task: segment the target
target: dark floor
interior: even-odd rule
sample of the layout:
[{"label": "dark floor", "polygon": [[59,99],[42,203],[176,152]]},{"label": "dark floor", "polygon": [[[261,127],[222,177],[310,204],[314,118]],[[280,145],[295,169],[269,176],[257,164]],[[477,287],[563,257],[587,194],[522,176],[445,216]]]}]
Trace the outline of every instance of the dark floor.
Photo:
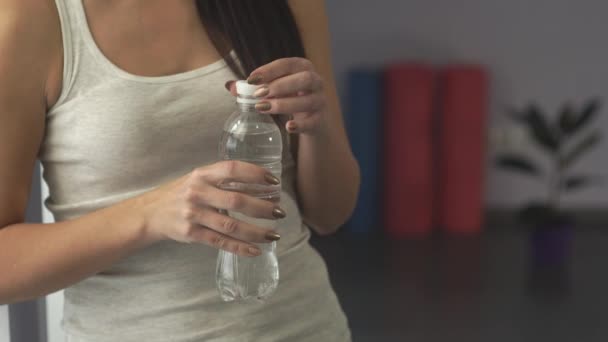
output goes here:
[{"label": "dark floor", "polygon": [[573,239],[572,257],[564,267],[536,269],[532,267],[528,232],[514,229],[490,229],[480,238],[436,238],[419,241],[392,241],[379,237],[354,236],[342,233],[331,237],[313,238],[312,243],[326,259],[334,287],[349,319],[354,342],[373,341],[457,342],[464,341],[535,341],[608,341],[608,230],[598,227],[577,230]]}]

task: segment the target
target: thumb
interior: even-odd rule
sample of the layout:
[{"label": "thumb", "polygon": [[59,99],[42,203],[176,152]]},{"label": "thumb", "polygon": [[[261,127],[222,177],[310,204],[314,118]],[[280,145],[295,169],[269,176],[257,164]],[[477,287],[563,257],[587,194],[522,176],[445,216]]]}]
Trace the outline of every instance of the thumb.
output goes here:
[{"label": "thumb", "polygon": [[236,89],[236,81],[234,80],[230,80],[225,83],[225,88],[234,96],[238,95],[237,94]]}]

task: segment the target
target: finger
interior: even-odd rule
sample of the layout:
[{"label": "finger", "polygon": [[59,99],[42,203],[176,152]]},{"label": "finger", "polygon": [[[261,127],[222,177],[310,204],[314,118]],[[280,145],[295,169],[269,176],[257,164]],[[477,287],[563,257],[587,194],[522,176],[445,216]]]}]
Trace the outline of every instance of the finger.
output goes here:
[{"label": "finger", "polygon": [[290,96],[294,94],[300,94],[302,95],[307,94],[321,90],[323,86],[321,77],[316,73],[312,71],[304,71],[289,75],[277,79],[265,86],[260,87],[254,94],[255,96],[260,98],[265,97],[283,97]]},{"label": "finger", "polygon": [[288,121],[286,125],[287,132],[296,134],[312,132],[317,130],[321,123],[321,115],[318,113],[311,113],[311,114],[306,116],[306,117]]},{"label": "finger", "polygon": [[235,182],[250,183],[259,184],[278,185],[280,184],[280,180],[267,170],[257,165],[240,161],[232,160],[228,161],[222,161],[217,163],[210,167],[209,166],[196,169],[191,175],[196,182],[203,180],[213,183],[214,185],[218,185],[222,183]]},{"label": "finger", "polygon": [[210,206],[214,208],[238,212],[254,218],[273,219],[283,219],[287,214],[277,205],[269,201],[251,196],[247,194],[239,192],[222,190],[214,187],[209,187],[202,191],[192,191],[189,195],[188,200],[201,206]]},{"label": "finger", "polygon": [[233,96],[237,96],[236,85],[236,81],[234,80],[230,80],[225,83],[225,87]]},{"label": "finger", "polygon": [[203,208],[196,211],[190,219],[190,222],[198,224],[207,227],[220,233],[245,242],[266,243],[279,240],[280,236],[278,233],[270,229],[257,226],[220,213],[210,208]]},{"label": "finger", "polygon": [[261,250],[257,247],[248,243],[234,239],[228,236],[206,228],[201,226],[201,229],[196,229],[191,232],[189,237],[192,241],[206,244],[212,247],[243,256],[253,257],[261,254]]},{"label": "finger", "polygon": [[297,57],[292,57],[288,58],[281,58],[260,67],[253,71],[247,80],[251,84],[258,84],[269,83],[281,77],[292,74],[304,71],[311,71],[315,69],[312,64],[308,59]]},{"label": "finger", "polygon": [[290,114],[302,112],[318,112],[325,104],[324,96],[320,93],[313,93],[308,95],[289,97],[265,99],[255,105],[256,110],[262,113],[271,114]]}]

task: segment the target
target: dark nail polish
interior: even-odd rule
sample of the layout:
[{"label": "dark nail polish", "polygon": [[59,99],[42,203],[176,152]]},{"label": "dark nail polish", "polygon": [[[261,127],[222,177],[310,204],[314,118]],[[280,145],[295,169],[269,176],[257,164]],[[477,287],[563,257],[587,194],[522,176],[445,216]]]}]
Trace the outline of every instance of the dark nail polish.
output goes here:
[{"label": "dark nail polish", "polygon": [[267,96],[269,93],[269,88],[267,87],[261,87],[254,92],[254,96],[260,98]]},{"label": "dark nail polish", "polygon": [[278,207],[277,207],[273,209],[272,214],[275,218],[280,219],[287,217],[285,211]]},{"label": "dark nail polish", "polygon": [[291,132],[295,131],[297,128],[297,124],[295,122],[291,121],[287,123],[287,130]]},{"label": "dark nail polish", "polygon": [[281,236],[281,235],[275,232],[268,232],[265,236],[266,240],[271,241],[276,241],[280,240]]},{"label": "dark nail polish", "polygon": [[227,81],[225,84],[225,86],[226,90],[230,91],[230,87],[233,81]]},{"label": "dark nail polish", "polygon": [[271,174],[266,174],[265,177],[266,182],[273,185],[279,185],[280,183],[280,179],[279,179],[275,176]]},{"label": "dark nail polish", "polygon": [[258,111],[267,111],[271,109],[271,104],[268,102],[260,102],[255,105],[255,109]]},{"label": "dark nail polish", "polygon": [[258,75],[251,75],[247,80],[248,83],[250,84],[257,85],[262,83],[262,77]]},{"label": "dark nail polish", "polygon": [[249,247],[248,249],[248,253],[249,251],[250,255],[255,256],[259,256],[261,254],[261,250],[257,248],[253,247]]}]

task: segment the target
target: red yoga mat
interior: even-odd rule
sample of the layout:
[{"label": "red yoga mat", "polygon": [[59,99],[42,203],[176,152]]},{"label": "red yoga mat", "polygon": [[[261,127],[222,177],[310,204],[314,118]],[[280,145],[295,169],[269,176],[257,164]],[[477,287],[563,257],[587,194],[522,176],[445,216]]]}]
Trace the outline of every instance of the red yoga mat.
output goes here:
[{"label": "red yoga mat", "polygon": [[423,64],[397,64],[387,68],[385,76],[385,93],[384,151],[383,208],[384,226],[390,236],[397,237],[419,237],[428,235],[432,232],[433,195],[432,121],[434,85],[434,72],[431,67]]},{"label": "red yoga mat", "polygon": [[438,175],[438,226],[448,232],[456,233],[473,234],[481,231],[483,223],[483,195],[484,173],[485,129],[488,101],[488,77],[483,67],[474,65],[455,65],[444,68],[439,74],[439,101],[441,109],[440,120]]}]

